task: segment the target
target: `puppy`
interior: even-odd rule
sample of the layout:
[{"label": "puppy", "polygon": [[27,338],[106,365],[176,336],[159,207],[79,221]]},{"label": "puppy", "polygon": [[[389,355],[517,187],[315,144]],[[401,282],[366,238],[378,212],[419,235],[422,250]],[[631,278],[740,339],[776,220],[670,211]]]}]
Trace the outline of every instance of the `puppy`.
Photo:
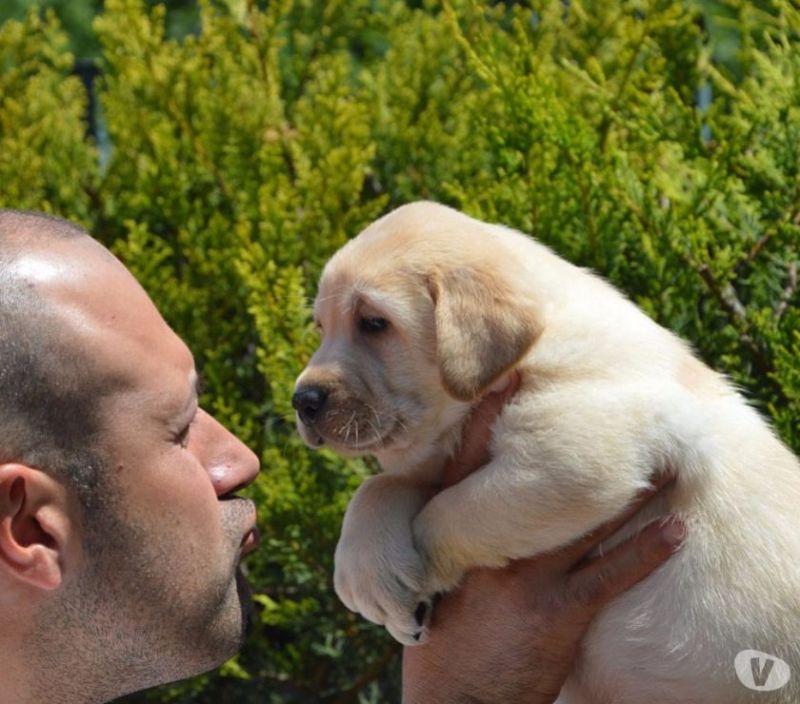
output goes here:
[{"label": "puppy", "polygon": [[[800,699],[800,473],[797,460],[725,379],[699,362],[684,343],[652,321],[605,281],[564,261],[534,240],[504,227],[482,223],[443,206],[424,202],[403,206],[375,222],[335,254],[323,272],[313,312],[323,342],[298,380],[293,399],[302,438],[312,447],[328,446],[345,455],[374,454],[384,472],[363,482],[347,509],[335,558],[335,588],[342,601],[408,645],[425,642],[432,595],[453,588],[471,567],[492,567],[563,546],[621,512],[657,469],[674,468],[676,485],[608,543],[615,544],[657,515],[674,512],[689,526],[683,549],[652,575],[618,599],[595,620],[559,702],[739,704],[752,701],[796,704]],[[491,462],[459,483],[436,494],[444,461],[455,452],[468,413],[488,390],[503,384],[512,369],[521,374],[521,387],[494,425]],[[736,675],[735,656],[748,648],[780,657],[793,671],[788,684],[769,692],[749,690]]]}]

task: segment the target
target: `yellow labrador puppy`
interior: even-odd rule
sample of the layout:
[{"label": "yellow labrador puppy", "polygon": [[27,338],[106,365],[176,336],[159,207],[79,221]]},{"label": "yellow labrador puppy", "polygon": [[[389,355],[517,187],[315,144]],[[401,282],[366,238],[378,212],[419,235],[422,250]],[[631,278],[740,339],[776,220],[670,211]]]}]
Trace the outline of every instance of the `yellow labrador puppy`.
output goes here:
[{"label": "yellow labrador puppy", "polygon": [[[312,447],[328,446],[346,455],[374,454],[385,471],[362,484],[347,510],[336,555],[335,587],[344,604],[385,627],[403,644],[424,643],[433,594],[453,588],[471,567],[495,566],[562,546],[618,514],[660,467],[676,469],[675,487],[640,520],[671,511],[689,524],[685,546],[672,560],[602,613],[592,627],[575,670],[559,702],[736,704],[750,702],[800,703],[800,467],[797,460],[725,379],[699,362],[684,343],[652,321],[605,281],[564,261],[528,237],[501,226],[482,223],[441,205],[423,202],[401,207],[369,226],[330,260],[322,276],[314,312],[323,342],[298,380],[293,400],[302,437]],[[522,386],[494,425],[491,463],[453,487],[435,494],[444,460],[454,452],[470,408],[516,369]]]}]

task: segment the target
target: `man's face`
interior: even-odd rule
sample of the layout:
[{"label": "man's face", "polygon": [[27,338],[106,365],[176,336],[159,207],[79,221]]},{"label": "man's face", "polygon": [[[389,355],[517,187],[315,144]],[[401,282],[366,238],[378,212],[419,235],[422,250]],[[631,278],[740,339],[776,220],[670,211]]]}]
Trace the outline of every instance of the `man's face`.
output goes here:
[{"label": "man's face", "polygon": [[64,598],[53,610],[67,631],[85,633],[91,647],[104,643],[98,650],[117,674],[134,667],[141,681],[127,684],[125,690],[184,677],[212,668],[235,653],[242,642],[247,620],[247,589],[238,567],[241,556],[256,546],[254,504],[233,494],[253,480],[259,468],[256,456],[197,405],[197,379],[192,356],[182,341],[171,331],[132,276],[93,243],[69,244],[54,263],[51,254],[29,263],[31,274],[46,290],[77,347],[110,381],[111,393],[98,401],[102,419],[98,448],[110,480],[109,502],[99,518],[101,534],[87,530],[84,568],[76,579],[65,585]]}]

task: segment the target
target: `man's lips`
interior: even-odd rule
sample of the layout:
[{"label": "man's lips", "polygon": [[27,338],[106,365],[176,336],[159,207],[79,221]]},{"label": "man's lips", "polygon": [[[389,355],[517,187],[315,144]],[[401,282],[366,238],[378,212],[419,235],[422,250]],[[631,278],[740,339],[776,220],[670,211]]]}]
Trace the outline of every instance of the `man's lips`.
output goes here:
[{"label": "man's lips", "polygon": [[254,551],[260,543],[260,536],[257,524],[257,511],[255,503],[250,499],[245,499],[241,497],[236,497],[240,502],[241,509],[246,515],[242,516],[244,525],[249,526],[244,533],[240,543],[241,555],[244,556]]},{"label": "man's lips", "polygon": [[257,526],[253,524],[253,527],[246,533],[241,542],[242,554],[243,556],[255,551],[260,543],[260,534]]}]

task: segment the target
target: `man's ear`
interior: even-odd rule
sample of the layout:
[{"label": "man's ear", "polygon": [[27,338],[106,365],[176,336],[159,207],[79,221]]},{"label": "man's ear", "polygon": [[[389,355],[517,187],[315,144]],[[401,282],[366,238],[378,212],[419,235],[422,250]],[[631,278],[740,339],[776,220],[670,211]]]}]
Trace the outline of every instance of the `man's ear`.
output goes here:
[{"label": "man's ear", "polygon": [[437,361],[444,387],[455,398],[465,401],[474,400],[523,357],[541,333],[542,325],[535,308],[535,302],[510,279],[506,280],[499,272],[493,272],[486,268],[466,266],[447,271],[436,271],[428,277],[428,288],[434,304]]},{"label": "man's ear", "polygon": [[64,486],[40,470],[16,463],[0,464],[0,573],[14,581],[42,590],[58,589],[62,581],[66,557],[74,526],[68,494]]}]

